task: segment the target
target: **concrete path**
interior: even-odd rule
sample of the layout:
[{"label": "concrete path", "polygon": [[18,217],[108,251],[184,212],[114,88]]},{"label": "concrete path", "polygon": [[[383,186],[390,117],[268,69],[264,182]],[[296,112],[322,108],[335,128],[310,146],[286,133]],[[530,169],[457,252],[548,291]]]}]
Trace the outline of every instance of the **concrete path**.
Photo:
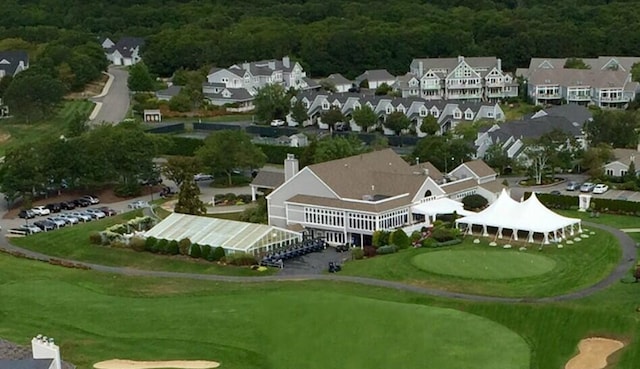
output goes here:
[{"label": "concrete path", "polygon": [[[626,276],[631,268],[636,264],[636,246],[634,241],[623,232],[617,229],[602,225],[584,222],[586,226],[607,231],[613,234],[619,240],[622,251],[622,256],[618,265],[610,275],[596,284],[582,290],[566,294],[541,298],[517,298],[486,296],[453,292],[405,284],[404,283],[363,277],[335,275],[337,274],[295,275],[291,276],[281,275],[258,277],[243,277],[158,271],[142,270],[125,267],[115,267],[69,260],[66,261],[86,266],[96,271],[123,275],[156,277],[161,278],[177,278],[241,283],[261,283],[279,281],[321,280],[353,283],[388,288],[437,297],[483,302],[520,303],[556,302],[580,299],[603,290]],[[52,258],[47,255],[18,247],[9,243],[6,238],[0,238],[0,249],[12,252],[19,252],[30,258],[43,261],[48,261]]]},{"label": "concrete path", "polygon": [[90,99],[97,104],[90,118],[90,124],[99,124],[103,122],[112,124],[116,124],[125,119],[129,108],[129,90],[127,85],[128,75],[128,70],[117,67],[111,65],[108,70],[109,79],[105,85],[101,94]]},{"label": "concrete path", "polygon": [[626,229],[621,229],[622,232],[629,233],[636,233],[640,232],[640,228],[628,228]]}]

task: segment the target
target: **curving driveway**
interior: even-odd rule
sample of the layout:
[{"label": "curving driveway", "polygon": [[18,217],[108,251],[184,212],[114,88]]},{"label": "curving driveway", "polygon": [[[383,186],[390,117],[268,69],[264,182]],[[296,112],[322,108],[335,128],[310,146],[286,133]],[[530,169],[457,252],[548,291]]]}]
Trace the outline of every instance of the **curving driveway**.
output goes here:
[{"label": "curving driveway", "polygon": [[[133,269],[125,267],[116,267],[87,263],[71,260],[67,261],[86,266],[96,271],[133,276],[145,276],[165,278],[178,278],[217,281],[249,283],[259,283],[279,281],[324,280],[354,283],[372,286],[391,288],[430,296],[484,302],[521,303],[554,302],[579,299],[591,295],[604,289],[623,278],[636,263],[636,245],[634,240],[620,230],[607,226],[585,222],[589,227],[598,228],[612,233],[618,240],[622,249],[622,255],[619,264],[609,276],[597,283],[585,289],[561,295],[541,298],[516,298],[476,295],[453,292],[410,285],[399,282],[352,276],[326,275],[322,274],[316,275],[302,275],[290,276],[282,275],[259,277],[241,277],[201,274],[157,271]],[[10,244],[6,238],[0,236],[0,249],[16,252],[20,252],[31,258],[44,261],[53,259],[47,255],[21,248]]]},{"label": "curving driveway", "polygon": [[90,119],[90,124],[99,124],[103,122],[112,124],[116,124],[124,120],[129,109],[129,104],[130,100],[127,82],[128,78],[128,71],[120,67],[116,67],[112,65],[108,70],[109,79],[106,84],[101,94],[90,99],[96,103],[96,108]]}]

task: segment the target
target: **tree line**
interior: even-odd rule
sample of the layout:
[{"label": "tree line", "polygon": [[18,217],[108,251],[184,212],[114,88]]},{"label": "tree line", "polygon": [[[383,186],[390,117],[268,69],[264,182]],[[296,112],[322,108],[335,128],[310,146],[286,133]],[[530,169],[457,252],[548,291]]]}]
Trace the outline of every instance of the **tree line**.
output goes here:
[{"label": "tree line", "polygon": [[302,1],[262,0],[249,3],[226,0],[216,1],[141,0],[136,2],[105,0],[87,2],[78,0],[21,1],[7,0],[0,10],[1,27],[0,38],[18,38],[37,45],[53,42],[66,30],[82,30],[97,36],[109,36],[117,39],[124,35],[145,37],[148,42],[142,54],[152,72],[162,76],[170,75],[179,68],[197,69],[204,65],[227,66],[234,63],[290,55],[301,62],[310,75],[319,76],[340,72],[351,78],[367,69],[384,68],[395,74],[405,73],[413,57],[437,57],[495,55],[502,59],[504,69],[511,70],[526,65],[532,56],[559,57],[591,57],[599,55],[640,55],[640,34],[635,30],[640,21],[640,12],[631,11],[639,5],[637,0],[598,0],[576,1],[528,0],[469,0],[417,2],[413,1],[315,0]]}]

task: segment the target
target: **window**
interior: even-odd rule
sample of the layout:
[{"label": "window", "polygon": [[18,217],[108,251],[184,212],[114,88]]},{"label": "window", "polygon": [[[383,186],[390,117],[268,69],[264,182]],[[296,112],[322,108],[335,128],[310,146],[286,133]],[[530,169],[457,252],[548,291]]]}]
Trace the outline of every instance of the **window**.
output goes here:
[{"label": "window", "polygon": [[228,78],[224,77],[225,78],[221,78],[221,82],[226,84],[227,83],[229,82]]},{"label": "window", "polygon": [[305,100],[304,102],[303,100],[303,106],[308,109],[310,104],[309,103],[309,102]]},{"label": "window", "polygon": [[330,106],[328,102],[327,103],[326,101],[322,103],[322,109],[325,110],[329,110]]},{"label": "window", "polygon": [[427,109],[423,107],[422,107],[419,112],[420,116],[422,117],[426,117],[428,113]]},{"label": "window", "polygon": [[393,112],[393,108],[391,106],[387,106],[386,111],[387,114],[391,114]]},{"label": "window", "polygon": [[399,105],[396,109],[397,112],[405,113],[405,111],[404,107],[400,106]]},{"label": "window", "polygon": [[607,176],[614,176],[614,171],[611,169],[606,169],[606,172]]},{"label": "window", "polygon": [[439,113],[438,109],[434,107],[431,111],[431,115],[437,118],[439,117]]},{"label": "window", "polygon": [[461,119],[462,115],[461,111],[460,110],[456,110],[455,112],[454,110],[454,115],[453,115],[455,119]]},{"label": "window", "polygon": [[468,120],[472,120],[473,118],[473,112],[467,111],[469,112],[465,112],[465,119]]}]

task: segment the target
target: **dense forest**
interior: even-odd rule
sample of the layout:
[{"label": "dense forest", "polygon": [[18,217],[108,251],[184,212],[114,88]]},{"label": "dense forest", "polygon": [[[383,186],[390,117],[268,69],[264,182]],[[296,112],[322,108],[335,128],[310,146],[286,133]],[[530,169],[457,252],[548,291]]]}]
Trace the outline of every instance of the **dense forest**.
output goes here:
[{"label": "dense forest", "polygon": [[503,59],[503,68],[510,70],[527,65],[531,56],[561,57],[568,56],[587,57],[601,55],[640,55],[640,0],[421,0],[257,0],[247,1],[225,0],[138,0],[5,0],[0,8],[0,38],[22,39],[35,45],[58,40],[63,29],[90,33],[96,36],[142,36],[148,40],[143,56],[151,70],[160,75],[168,75],[180,67],[194,69],[209,65],[226,66],[240,61],[279,57],[288,54],[302,62],[310,76],[322,76],[336,71],[352,77],[369,68],[386,68],[394,74],[406,73],[412,57],[426,57],[495,55]]}]

